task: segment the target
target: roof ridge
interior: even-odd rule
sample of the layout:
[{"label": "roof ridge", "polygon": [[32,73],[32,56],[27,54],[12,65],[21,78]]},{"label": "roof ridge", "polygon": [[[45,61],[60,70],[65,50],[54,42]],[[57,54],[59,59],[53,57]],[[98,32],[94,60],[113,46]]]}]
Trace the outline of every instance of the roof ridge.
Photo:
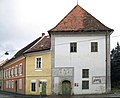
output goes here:
[{"label": "roof ridge", "polygon": [[89,30],[94,31],[92,30],[99,31],[104,31],[108,32],[107,31],[109,32],[114,31],[114,30],[110,28],[105,25],[100,21],[84,9],[79,5],[77,4],[62,20],[54,27],[50,30],[48,32],[50,35],[50,32],[63,32],[61,31],[67,32],[71,31],[73,32],[77,32],[88,31],[86,30],[91,31]]},{"label": "roof ridge", "polygon": [[80,6],[78,4],[65,16],[60,22],[59,21],[57,25],[48,31],[48,32],[52,30],[58,26],[70,13],[78,6]]},{"label": "roof ridge", "polygon": [[44,34],[41,38],[42,39],[40,39],[33,45],[28,49],[22,53],[26,53],[28,51],[41,41],[45,36]]}]

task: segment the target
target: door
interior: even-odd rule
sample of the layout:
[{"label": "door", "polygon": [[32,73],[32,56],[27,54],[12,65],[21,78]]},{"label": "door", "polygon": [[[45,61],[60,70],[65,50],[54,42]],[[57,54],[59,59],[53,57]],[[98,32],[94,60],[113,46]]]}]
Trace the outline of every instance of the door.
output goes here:
[{"label": "door", "polygon": [[42,96],[46,95],[46,82],[42,82],[42,91],[41,95],[44,95]]},{"label": "door", "polygon": [[15,82],[15,92],[17,92],[17,79]]},{"label": "door", "polygon": [[71,85],[70,81],[66,81],[68,80],[62,82],[62,94],[65,95],[71,95]]}]

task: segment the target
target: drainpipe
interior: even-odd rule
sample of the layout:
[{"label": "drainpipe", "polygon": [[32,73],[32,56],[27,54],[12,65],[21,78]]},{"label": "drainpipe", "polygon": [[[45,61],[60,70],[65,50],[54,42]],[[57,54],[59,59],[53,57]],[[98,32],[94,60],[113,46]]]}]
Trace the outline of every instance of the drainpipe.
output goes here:
[{"label": "drainpipe", "polygon": [[110,35],[113,33],[111,32],[107,32],[105,36],[106,44],[106,93],[109,93],[111,90],[111,71],[110,58]]}]

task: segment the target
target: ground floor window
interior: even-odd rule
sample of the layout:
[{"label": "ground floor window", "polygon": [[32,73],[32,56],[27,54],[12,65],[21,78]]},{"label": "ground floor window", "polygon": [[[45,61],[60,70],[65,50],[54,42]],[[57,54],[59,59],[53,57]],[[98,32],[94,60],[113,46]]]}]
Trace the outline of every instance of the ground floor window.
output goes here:
[{"label": "ground floor window", "polygon": [[6,81],[6,88],[8,88],[8,81]]},{"label": "ground floor window", "polygon": [[31,84],[31,91],[34,92],[36,91],[36,84],[37,83],[33,82]]},{"label": "ground floor window", "polygon": [[82,89],[89,89],[89,81],[82,81]]},{"label": "ground floor window", "polygon": [[19,89],[22,89],[22,79],[19,79]]},{"label": "ground floor window", "polygon": [[14,80],[12,80],[12,88],[14,88]]}]

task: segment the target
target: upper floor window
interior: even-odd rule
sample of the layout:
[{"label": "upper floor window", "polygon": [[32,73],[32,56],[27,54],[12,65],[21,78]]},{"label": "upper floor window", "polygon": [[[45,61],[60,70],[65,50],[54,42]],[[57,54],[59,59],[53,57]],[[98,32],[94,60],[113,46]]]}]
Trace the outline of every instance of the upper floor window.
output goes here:
[{"label": "upper floor window", "polygon": [[89,69],[82,69],[82,78],[89,78]]},{"label": "upper floor window", "polygon": [[17,69],[18,65],[16,65],[15,70],[15,76],[17,76],[18,72],[18,67]]},{"label": "upper floor window", "polygon": [[22,75],[22,62],[19,66],[19,74]]},{"label": "upper floor window", "polygon": [[41,69],[42,67],[42,57],[36,57],[36,62],[35,66],[36,64],[35,68],[37,69]]},{"label": "upper floor window", "polygon": [[98,52],[98,42],[91,42],[91,52]]},{"label": "upper floor window", "polygon": [[77,42],[73,42],[71,43],[70,44],[70,52],[77,52]]},{"label": "upper floor window", "polygon": [[13,74],[14,67],[12,67],[11,72],[12,78],[13,76],[14,72]]},{"label": "upper floor window", "polygon": [[9,70],[7,68],[7,79],[9,76]]},{"label": "upper floor window", "polygon": [[8,70],[9,74],[9,78],[11,75],[11,69]]}]

